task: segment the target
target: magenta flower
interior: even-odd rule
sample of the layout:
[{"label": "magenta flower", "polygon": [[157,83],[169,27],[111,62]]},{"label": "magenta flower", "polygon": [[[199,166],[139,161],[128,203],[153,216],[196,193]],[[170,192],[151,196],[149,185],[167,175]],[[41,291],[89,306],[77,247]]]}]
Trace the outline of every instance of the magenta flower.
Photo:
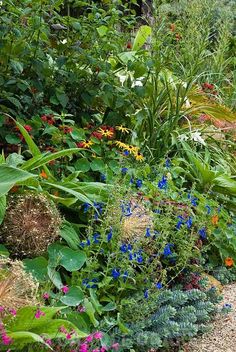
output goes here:
[{"label": "magenta flower", "polygon": [[11,315],[16,316],[17,312],[15,309],[11,309],[9,310],[10,314],[13,314]]},{"label": "magenta flower", "polygon": [[10,337],[5,334],[2,334],[2,341],[3,345],[10,345],[13,341]]},{"label": "magenta flower", "polygon": [[71,339],[72,336],[71,333],[67,333],[69,334],[66,334],[66,338],[67,340]]},{"label": "magenta flower", "polygon": [[35,314],[35,318],[38,319],[42,316],[45,316],[45,313],[41,311],[39,310],[41,309],[37,309],[36,313]]},{"label": "magenta flower", "polygon": [[52,344],[52,340],[50,339],[46,339],[45,341],[50,347]]},{"label": "magenta flower", "polygon": [[0,312],[3,312],[4,311],[4,307],[2,306],[0,306]]},{"label": "magenta flower", "polygon": [[60,332],[67,334],[67,331],[65,327],[63,326],[62,325],[59,329]]},{"label": "magenta flower", "polygon": [[113,350],[118,351],[119,349],[119,343],[114,343],[111,347]]},{"label": "magenta flower", "polygon": [[94,338],[99,340],[103,337],[103,333],[101,332],[95,332],[93,336],[94,336]]},{"label": "magenta flower", "polygon": [[69,287],[66,285],[64,285],[61,289],[61,291],[65,294],[69,292]]},{"label": "magenta flower", "polygon": [[43,295],[43,299],[45,299],[45,300],[49,299],[50,296],[48,292],[45,292]]},{"label": "magenta flower", "polygon": [[90,341],[91,343],[93,339],[93,335],[89,335],[86,339],[86,342],[90,343]]},{"label": "magenta flower", "polygon": [[92,352],[100,352],[100,350],[98,349],[93,349]]},{"label": "magenta flower", "polygon": [[80,347],[79,352],[88,352],[88,346],[85,342],[84,344],[81,344]]},{"label": "magenta flower", "polygon": [[100,352],[106,352],[108,350],[106,346],[102,346],[104,347],[101,347]]}]

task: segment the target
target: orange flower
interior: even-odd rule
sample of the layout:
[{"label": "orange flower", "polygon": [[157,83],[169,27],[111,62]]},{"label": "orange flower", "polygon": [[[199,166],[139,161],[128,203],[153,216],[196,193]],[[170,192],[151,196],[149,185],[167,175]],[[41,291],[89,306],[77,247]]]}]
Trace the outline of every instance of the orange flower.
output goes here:
[{"label": "orange flower", "polygon": [[176,27],[175,23],[171,23],[170,26],[170,31],[173,32],[175,31]]},{"label": "orange flower", "polygon": [[48,176],[44,170],[42,170],[39,176],[41,176],[43,178],[47,179],[48,177]]},{"label": "orange flower", "polygon": [[232,267],[234,265],[234,261],[231,257],[227,257],[225,260],[225,265],[228,267]]},{"label": "orange flower", "polygon": [[213,215],[211,219],[212,224],[215,226],[218,224],[219,219],[218,215]]}]

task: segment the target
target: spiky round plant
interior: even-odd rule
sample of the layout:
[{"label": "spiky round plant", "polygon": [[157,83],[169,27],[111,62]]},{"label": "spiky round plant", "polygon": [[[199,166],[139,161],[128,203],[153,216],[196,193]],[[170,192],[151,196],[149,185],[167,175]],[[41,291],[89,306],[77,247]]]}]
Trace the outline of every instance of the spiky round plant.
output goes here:
[{"label": "spiky round plant", "polygon": [[149,211],[141,202],[133,199],[130,202],[129,211],[131,212],[128,214],[123,214],[121,224],[121,239],[127,242],[140,241],[144,240],[147,229],[153,230],[153,221]]},{"label": "spiky round plant", "polygon": [[5,218],[3,223],[0,228],[0,241],[8,246],[12,254],[18,257],[22,257],[26,256],[31,257],[39,255],[43,253],[47,250],[48,245],[56,240],[59,234],[59,229],[61,222],[61,217],[54,203],[45,196],[40,194],[29,193],[27,194],[9,196]]},{"label": "spiky round plant", "polygon": [[36,305],[37,301],[36,298],[38,287],[37,282],[33,280],[32,276],[24,271],[23,262],[16,260],[14,261],[8,258],[0,258],[0,305],[4,310],[3,312],[10,309],[18,309],[25,306],[32,305]]}]

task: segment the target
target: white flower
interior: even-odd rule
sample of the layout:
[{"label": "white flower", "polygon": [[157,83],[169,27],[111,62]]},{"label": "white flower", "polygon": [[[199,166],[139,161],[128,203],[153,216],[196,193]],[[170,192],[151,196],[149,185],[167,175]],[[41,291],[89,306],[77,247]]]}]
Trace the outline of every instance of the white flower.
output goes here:
[{"label": "white flower", "polygon": [[204,140],[201,136],[201,133],[197,131],[190,133],[191,139],[194,141],[198,142],[203,145],[205,146],[206,144]]},{"label": "white flower", "polygon": [[185,134],[182,134],[178,136],[178,138],[182,143],[182,141],[186,141],[190,138]]}]

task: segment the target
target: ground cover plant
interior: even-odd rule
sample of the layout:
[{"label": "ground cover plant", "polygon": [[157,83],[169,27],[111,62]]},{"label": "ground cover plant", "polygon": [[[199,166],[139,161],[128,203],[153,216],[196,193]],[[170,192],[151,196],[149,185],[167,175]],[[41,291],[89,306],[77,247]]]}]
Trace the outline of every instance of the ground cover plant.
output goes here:
[{"label": "ground cover plant", "polygon": [[228,312],[230,306],[220,306],[222,285],[235,281],[236,236],[235,97],[235,3],[230,1],[121,1],[7,1],[0,4],[1,31],[0,38],[0,149],[0,351],[137,352],[180,351],[183,343],[209,330],[209,324],[216,314]]}]

